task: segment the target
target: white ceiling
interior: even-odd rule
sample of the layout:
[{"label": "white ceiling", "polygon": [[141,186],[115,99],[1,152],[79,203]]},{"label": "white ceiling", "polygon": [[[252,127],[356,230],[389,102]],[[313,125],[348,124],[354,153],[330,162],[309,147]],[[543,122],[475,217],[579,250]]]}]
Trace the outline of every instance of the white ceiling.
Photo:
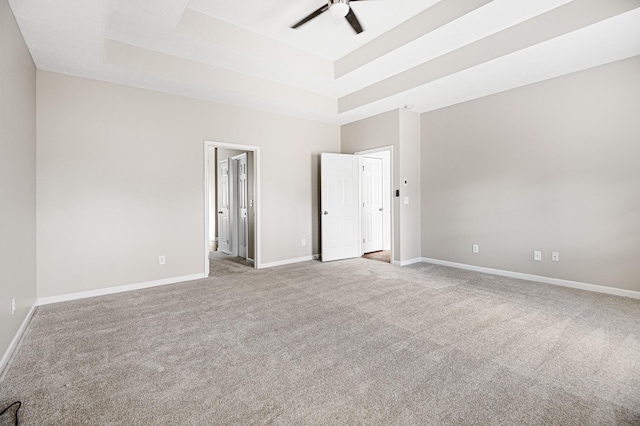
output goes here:
[{"label": "white ceiling", "polygon": [[334,18],[327,12],[295,30],[289,27],[325,3],[320,0],[9,0],[37,67],[42,69],[250,108],[271,111],[340,125],[410,104],[419,112],[424,112],[640,54],[640,0],[363,0],[350,4],[366,31],[356,36],[346,20]]}]

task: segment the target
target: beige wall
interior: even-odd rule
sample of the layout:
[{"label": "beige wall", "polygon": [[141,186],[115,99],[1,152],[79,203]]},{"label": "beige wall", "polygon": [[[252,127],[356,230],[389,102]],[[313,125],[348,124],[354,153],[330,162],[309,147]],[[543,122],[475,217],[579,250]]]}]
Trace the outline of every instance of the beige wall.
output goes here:
[{"label": "beige wall", "polygon": [[[400,196],[392,199],[394,211],[394,253],[394,262],[405,262],[420,259],[420,210],[421,206],[420,199],[421,195],[420,186],[420,114],[401,109],[394,110],[342,126],[341,131],[341,152],[350,154],[356,152],[388,146],[393,146],[393,191],[400,189]],[[409,204],[404,204],[404,197],[409,197]],[[406,178],[409,185],[402,184]]]},{"label": "beige wall", "polygon": [[[640,291],[640,118],[640,56],[425,114],[422,118],[422,253],[425,257],[549,277]],[[533,250],[543,251],[543,261],[533,262]],[[560,252],[560,262],[551,262],[551,251]],[[473,255],[470,246],[475,243],[480,245],[480,254]]]},{"label": "beige wall", "polygon": [[[36,295],[36,195],[35,191],[36,167],[36,70],[10,8],[6,0],[0,0],[0,77],[0,260],[0,358],[4,355],[20,326],[35,303]],[[16,313],[11,315],[11,300],[14,296],[16,301]]]},{"label": "beige wall", "polygon": [[[321,151],[338,151],[340,134],[337,126],[205,102],[176,96],[42,71],[38,71],[38,192],[38,296],[43,297],[182,276],[204,272],[204,205],[203,140],[260,146],[261,177],[261,262],[267,263],[317,254],[319,243],[316,202],[318,190],[317,157]],[[159,254],[166,255],[167,265],[158,266]],[[301,246],[301,238],[307,238],[308,246]]]}]

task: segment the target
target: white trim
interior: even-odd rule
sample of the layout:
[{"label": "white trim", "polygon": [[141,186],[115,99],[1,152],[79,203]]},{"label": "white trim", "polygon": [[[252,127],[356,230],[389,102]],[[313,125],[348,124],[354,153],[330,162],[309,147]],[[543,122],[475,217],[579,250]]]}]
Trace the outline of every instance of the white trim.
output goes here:
[{"label": "white trim", "polygon": [[265,263],[261,264],[260,268],[268,268],[285,265],[308,261],[313,260],[319,260],[320,255],[316,254],[316,255],[307,256],[296,258],[282,260],[273,262]]},{"label": "white trim", "polygon": [[14,336],[5,352],[0,360],[0,376],[1,376],[10,359],[22,338],[27,327],[31,320],[36,309],[37,309],[38,303],[35,303],[31,308],[27,314],[18,330]]},{"label": "white trim", "polygon": [[37,303],[39,305],[45,305],[55,303],[99,296],[124,292],[172,284],[206,278],[207,276],[201,273],[176,277],[140,283],[110,287],[87,291],[65,294],[62,295],[38,298]]},{"label": "white trim", "polygon": [[636,291],[579,282],[535,275],[483,267],[423,257],[422,262],[468,270],[484,273],[532,281],[595,292],[604,293],[613,295],[640,299],[640,292]]},{"label": "white trim", "polygon": [[394,265],[402,266],[406,266],[418,263],[423,262],[423,258],[413,258],[415,259],[411,259],[402,261],[396,261],[395,260]]}]

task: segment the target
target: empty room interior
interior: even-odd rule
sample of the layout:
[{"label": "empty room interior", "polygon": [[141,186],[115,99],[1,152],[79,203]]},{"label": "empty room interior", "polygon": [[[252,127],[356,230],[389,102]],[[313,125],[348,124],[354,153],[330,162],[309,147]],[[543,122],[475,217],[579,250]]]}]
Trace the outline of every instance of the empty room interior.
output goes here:
[{"label": "empty room interior", "polygon": [[51,425],[99,424],[464,425],[505,424],[640,425],[640,0],[271,0],[58,0],[0,0],[0,424]]}]

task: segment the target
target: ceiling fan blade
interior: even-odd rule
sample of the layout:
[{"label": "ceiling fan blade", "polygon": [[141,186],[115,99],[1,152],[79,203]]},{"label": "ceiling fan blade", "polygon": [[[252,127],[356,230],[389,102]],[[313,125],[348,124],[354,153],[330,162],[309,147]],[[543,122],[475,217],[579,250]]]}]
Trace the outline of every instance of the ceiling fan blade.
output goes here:
[{"label": "ceiling fan blade", "polygon": [[353,29],[357,34],[359,34],[364,31],[357,17],[351,8],[350,8],[348,13],[345,17]]},{"label": "ceiling fan blade", "polygon": [[327,11],[329,8],[328,4],[324,4],[324,5],[297,23],[290,27],[294,29],[295,29],[306,23],[316,17],[322,13]]}]

